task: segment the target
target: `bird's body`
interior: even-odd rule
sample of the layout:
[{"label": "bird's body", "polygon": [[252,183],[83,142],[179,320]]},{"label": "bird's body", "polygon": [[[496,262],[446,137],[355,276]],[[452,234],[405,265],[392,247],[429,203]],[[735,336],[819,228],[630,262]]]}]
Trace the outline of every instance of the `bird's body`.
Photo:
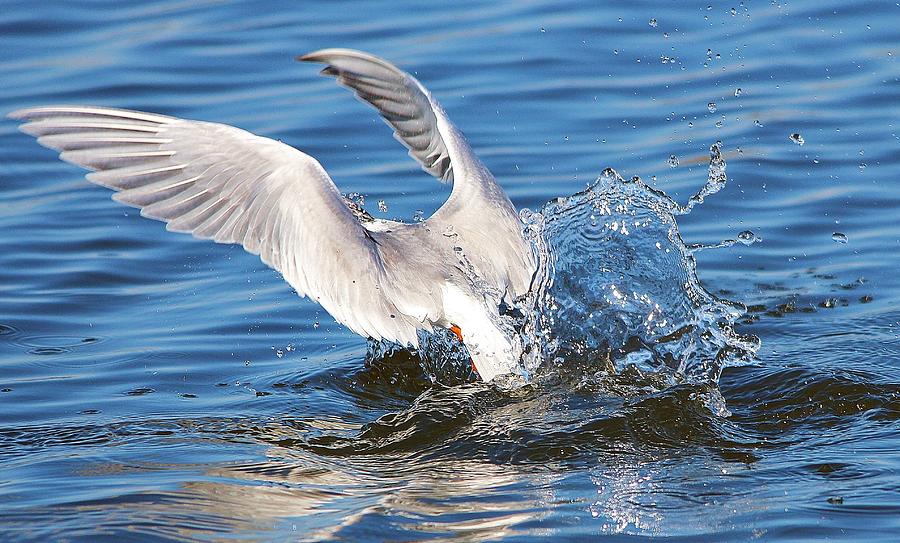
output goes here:
[{"label": "bird's body", "polygon": [[61,151],[61,158],[93,170],[87,179],[117,191],[114,200],[141,208],[141,215],[165,221],[168,229],[223,243],[239,243],[278,271],[300,295],[314,299],[338,321],[360,335],[417,346],[417,329],[454,328],[462,335],[481,377],[487,381],[498,375],[515,372],[518,361],[512,341],[498,325],[498,305],[527,293],[535,261],[511,202],[428,91],[416,79],[377,57],[351,50],[331,49],[304,55],[300,60],[326,63],[323,73],[335,77],[378,111],[426,172],[454,185],[448,201],[426,221],[411,224],[380,220],[359,220],[317,160],[285,144],[226,125],[180,119],[155,114],[90,106],[46,106],[15,111],[9,116],[27,121],[22,130],[37,137],[41,144]]}]

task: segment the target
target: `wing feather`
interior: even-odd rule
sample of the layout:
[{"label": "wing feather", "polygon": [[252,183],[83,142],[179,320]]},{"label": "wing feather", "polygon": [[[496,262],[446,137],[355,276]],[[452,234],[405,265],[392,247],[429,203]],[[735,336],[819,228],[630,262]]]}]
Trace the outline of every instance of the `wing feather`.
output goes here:
[{"label": "wing feather", "polygon": [[[24,121],[22,131],[37,137],[40,144],[61,151],[61,159],[94,170],[86,176],[90,181],[117,191],[114,200],[141,208],[141,215],[167,222],[167,228],[222,243],[238,243],[280,272],[301,296],[310,296],[350,329],[367,336],[417,345],[416,329],[424,325],[396,308],[405,302],[388,299],[382,286],[388,275],[377,245],[348,208],[329,176],[315,159],[287,145],[229,126],[134,111],[87,106],[50,106],[18,110],[9,116]],[[389,114],[408,120],[417,113],[396,100],[405,99],[381,78],[362,77],[366,90],[382,102]],[[386,289],[395,294],[399,289]]]},{"label": "wing feather", "polygon": [[467,144],[449,120],[438,103],[424,86],[411,75],[382,59],[363,52],[347,49],[322,49],[296,58],[301,61],[325,63],[326,67],[320,73],[324,75],[335,77],[339,84],[353,91],[359,99],[375,107],[387,124],[393,128],[395,137],[408,149],[410,156],[419,162],[423,169],[441,181],[454,181],[454,169],[466,168],[477,161]]}]

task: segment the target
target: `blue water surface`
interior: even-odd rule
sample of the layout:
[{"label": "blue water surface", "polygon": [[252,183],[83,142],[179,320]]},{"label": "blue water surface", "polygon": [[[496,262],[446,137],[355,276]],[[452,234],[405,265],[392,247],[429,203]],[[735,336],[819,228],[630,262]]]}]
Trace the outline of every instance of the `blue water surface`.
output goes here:
[{"label": "blue water surface", "polygon": [[705,182],[709,145],[721,139],[730,179],[725,188],[678,222],[686,243],[715,243],[749,230],[762,242],[696,253],[699,276],[708,291],[747,305],[739,332],[759,336],[762,346],[750,364],[726,368],[718,384],[731,416],[715,416],[686,385],[658,391],[640,384],[645,377],[594,379],[581,368],[562,368],[556,383],[506,392],[477,383],[431,383],[409,355],[373,360],[368,346],[240,247],[216,245],[173,233],[108,199],[109,194],[5,121],[0,123],[0,535],[3,541],[313,541],[641,540],[658,536],[670,541],[896,541],[900,536],[900,225],[900,66],[900,6],[886,1],[522,2],[75,2],[5,0],[0,11],[0,112],[55,102],[106,105],[231,124],[293,145],[319,159],[345,193],[361,193],[374,216],[408,221],[436,210],[449,192],[417,168],[373,111],[293,56],[324,47],[354,47],[386,57],[417,76],[437,97],[518,207],[537,209],[549,200],[581,191],[609,165],[684,202]]}]

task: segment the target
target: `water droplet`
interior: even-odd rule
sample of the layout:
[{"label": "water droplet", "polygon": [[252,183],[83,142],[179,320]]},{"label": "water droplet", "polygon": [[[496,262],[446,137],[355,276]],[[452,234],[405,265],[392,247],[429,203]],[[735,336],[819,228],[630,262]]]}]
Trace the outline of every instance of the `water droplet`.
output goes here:
[{"label": "water droplet", "polygon": [[804,145],[805,141],[801,134],[797,133],[792,133],[789,137],[791,141],[795,143],[800,146]]},{"label": "water droplet", "polygon": [[385,201],[383,200],[378,200],[377,204],[378,208],[381,213],[385,213],[388,211],[388,207]]},{"label": "water droplet", "polygon": [[844,244],[848,242],[848,238],[846,234],[840,232],[836,232],[832,234],[832,239],[836,242]]},{"label": "water droplet", "polygon": [[714,102],[709,102],[707,106],[709,112],[714,114],[717,110],[717,104]]},{"label": "water droplet", "polygon": [[316,329],[318,329],[320,327],[320,323],[317,321],[316,320],[313,324],[313,328]]},{"label": "water droplet", "polygon": [[719,121],[716,121],[715,126],[718,128],[722,128],[724,124],[725,123],[721,120],[717,120]]},{"label": "water droplet", "polygon": [[763,125],[759,120],[755,120],[754,123],[755,126],[759,127],[763,127]]},{"label": "water droplet", "polygon": [[741,96],[742,92],[743,92],[741,88],[739,87],[737,88],[736,88],[734,92],[734,96],[737,97]]},{"label": "water droplet", "polygon": [[676,168],[679,164],[679,160],[677,156],[675,155],[671,155],[668,160],[668,165],[672,168]]},{"label": "water droplet", "polygon": [[424,211],[420,209],[417,209],[414,213],[412,218],[414,222],[423,222],[424,220]]},{"label": "water droplet", "polygon": [[859,168],[861,171],[866,169],[867,168],[867,164],[865,162],[861,162],[859,165]]},{"label": "water droplet", "polygon": [[540,27],[540,32],[542,33],[546,33],[546,29],[544,27]]},{"label": "water droplet", "polygon": [[284,351],[280,349],[276,349],[275,353],[277,358],[279,358],[279,359],[284,357]]},{"label": "water droplet", "polygon": [[732,16],[736,16],[736,10],[733,6],[730,10],[730,12]]},{"label": "water droplet", "polygon": [[750,245],[756,242],[762,240],[756,236],[756,234],[749,230],[746,230],[739,233],[737,237],[738,241],[745,245]]},{"label": "water droplet", "polygon": [[652,27],[656,28],[658,25],[658,23],[656,19],[655,18],[651,18],[649,21],[649,25]]},{"label": "water droplet", "polygon": [[365,196],[357,192],[354,192],[347,194],[347,198],[361,207],[365,207]]}]

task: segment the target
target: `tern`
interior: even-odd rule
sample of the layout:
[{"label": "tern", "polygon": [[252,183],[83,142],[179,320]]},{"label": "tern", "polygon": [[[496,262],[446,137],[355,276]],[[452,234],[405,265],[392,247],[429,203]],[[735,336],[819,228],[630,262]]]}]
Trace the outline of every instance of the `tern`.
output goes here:
[{"label": "tern", "polygon": [[527,293],[535,268],[535,256],[522,231],[522,223],[510,200],[429,91],[417,79],[377,56],[349,49],[325,49],[297,57],[300,61],[326,64],[321,74],[330,76],[376,110],[425,171],[453,188],[446,202],[428,219],[413,224],[372,218],[344,198],[318,160],[288,145],[227,125],[130,110],[80,105],[59,105],[25,108],[8,115],[24,122],[20,128],[43,145],[61,152],[60,159],[93,170],[86,179],[115,191],[114,200],[140,209],[140,215],[167,222],[166,229],[221,243],[237,243],[279,272],[298,294],[316,301],[337,321],[361,336],[417,348],[419,330],[450,329],[465,343],[479,377],[488,382],[500,375],[518,372],[519,360],[514,338],[500,324],[499,307]]}]

